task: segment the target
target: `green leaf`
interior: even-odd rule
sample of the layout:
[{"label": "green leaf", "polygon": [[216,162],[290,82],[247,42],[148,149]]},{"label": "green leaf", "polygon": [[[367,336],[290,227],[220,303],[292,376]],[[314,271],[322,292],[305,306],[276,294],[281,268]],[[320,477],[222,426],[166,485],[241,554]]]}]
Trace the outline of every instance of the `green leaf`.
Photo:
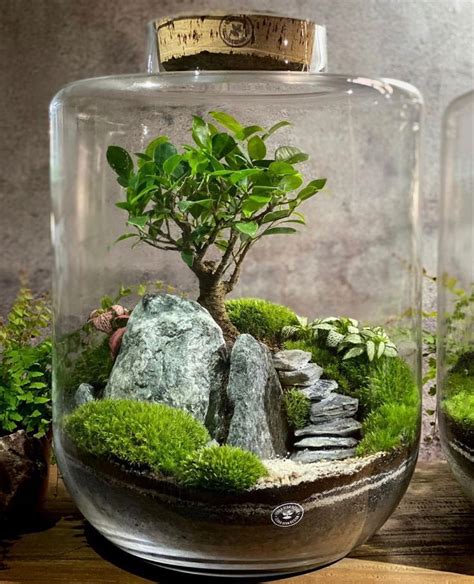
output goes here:
[{"label": "green leaf", "polygon": [[194,260],[193,253],[189,250],[185,250],[181,252],[181,257],[184,262],[190,267],[192,267],[193,263],[193,258]]},{"label": "green leaf", "polygon": [[153,160],[154,160],[154,153],[157,146],[166,142],[169,142],[169,138],[166,136],[161,136],[152,140],[147,146],[145,151],[145,155],[146,155]]},{"label": "green leaf", "polygon": [[213,203],[213,199],[200,199],[202,200],[190,201],[181,201],[178,203],[178,207],[181,211],[186,212],[194,207],[200,207],[209,209]]},{"label": "green leaf", "polygon": [[277,123],[272,126],[271,127],[262,138],[265,140],[277,131],[282,128],[291,125],[291,123],[283,120]]},{"label": "green leaf", "polygon": [[211,111],[210,114],[217,122],[231,131],[235,134],[242,133],[244,129],[242,125],[234,118],[225,112]]},{"label": "green leaf", "polygon": [[298,200],[303,201],[309,198],[318,192],[324,187],[326,183],[326,179],[318,179],[312,181],[301,190],[298,194]]},{"label": "green leaf", "polygon": [[138,237],[138,234],[134,233],[126,233],[122,235],[115,240],[115,243],[134,237]]},{"label": "green leaf", "polygon": [[298,189],[301,185],[303,181],[302,177],[298,174],[292,175],[284,176],[279,183],[279,188],[286,192],[289,192]]},{"label": "green leaf", "polygon": [[211,139],[209,129],[206,123],[201,117],[194,115],[193,117],[192,132],[192,136],[196,144],[201,147],[206,149],[211,145],[210,137]]},{"label": "green leaf", "polygon": [[279,234],[292,234],[297,232],[297,230],[293,228],[287,227],[274,227],[267,229],[264,233],[264,235]]},{"label": "green leaf", "polygon": [[231,152],[236,148],[237,144],[233,138],[229,134],[225,133],[218,133],[212,136],[212,151],[216,159],[220,160]]},{"label": "green leaf", "polygon": [[310,157],[306,153],[302,152],[299,148],[291,146],[282,146],[276,149],[275,156],[276,160],[285,161],[292,164],[304,161]]},{"label": "green leaf", "polygon": [[262,223],[263,224],[276,221],[287,217],[291,214],[291,210],[279,210],[268,213],[264,217]]},{"label": "green leaf", "polygon": [[177,154],[177,151],[174,145],[169,142],[162,142],[155,147],[154,154],[154,158],[155,162],[159,168],[163,168],[163,163],[171,157]]},{"label": "green leaf", "polygon": [[258,230],[258,224],[255,222],[237,222],[235,225],[236,229],[243,234],[247,235],[252,238],[257,234]]},{"label": "green leaf", "polygon": [[384,353],[386,344],[382,341],[381,341],[378,346],[377,353],[377,358],[381,358]]},{"label": "green leaf", "polygon": [[264,159],[266,154],[266,148],[265,144],[262,139],[258,136],[253,136],[248,142],[248,151],[249,155],[252,160],[260,159]]},{"label": "green leaf", "polygon": [[112,146],[114,145],[108,147],[106,155],[107,160],[109,164],[119,177],[128,179],[133,170],[133,162],[130,156],[126,150],[118,146]]},{"label": "green leaf", "polygon": [[173,175],[174,171],[175,171],[182,160],[182,155],[178,154],[175,154],[166,159],[163,164],[163,169],[165,173],[169,175]]},{"label": "green leaf", "polygon": [[369,340],[366,344],[366,349],[369,361],[373,361],[373,360],[375,356],[375,344],[373,341]]},{"label": "green leaf", "polygon": [[269,171],[278,176],[282,176],[291,175],[297,174],[298,172],[292,165],[286,162],[282,161],[277,161],[279,162],[274,162],[269,165]]},{"label": "green leaf", "polygon": [[235,185],[236,184],[244,179],[262,172],[260,169],[245,169],[237,171],[236,171],[231,174],[230,179],[231,183]]},{"label": "green leaf", "polygon": [[359,356],[364,352],[364,348],[360,347],[355,347],[353,348],[352,348],[344,355],[343,360],[345,360]]},{"label": "green leaf", "polygon": [[245,200],[243,204],[242,209],[244,215],[249,215],[258,210],[259,210],[269,203],[272,197],[270,196],[253,195]]},{"label": "green leaf", "polygon": [[129,225],[133,225],[140,228],[141,229],[143,229],[146,224],[148,220],[148,216],[147,215],[144,215],[140,216],[130,217],[127,222]]},{"label": "green leaf", "polygon": [[264,130],[261,126],[255,125],[245,127],[241,132],[240,131],[237,137],[240,140],[244,140],[246,139],[253,134],[257,133],[258,132],[263,132]]}]

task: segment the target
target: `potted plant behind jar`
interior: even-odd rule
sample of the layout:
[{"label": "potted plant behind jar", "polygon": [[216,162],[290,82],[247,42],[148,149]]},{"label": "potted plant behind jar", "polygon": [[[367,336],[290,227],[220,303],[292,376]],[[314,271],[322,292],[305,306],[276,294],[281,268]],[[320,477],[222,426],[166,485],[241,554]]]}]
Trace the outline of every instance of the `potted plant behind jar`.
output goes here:
[{"label": "potted plant behind jar", "polygon": [[51,445],[51,342],[47,335],[52,313],[46,295],[35,296],[27,285],[26,280],[22,280],[20,289],[5,322],[0,321],[0,521],[32,510],[37,507],[43,498],[47,485]]}]

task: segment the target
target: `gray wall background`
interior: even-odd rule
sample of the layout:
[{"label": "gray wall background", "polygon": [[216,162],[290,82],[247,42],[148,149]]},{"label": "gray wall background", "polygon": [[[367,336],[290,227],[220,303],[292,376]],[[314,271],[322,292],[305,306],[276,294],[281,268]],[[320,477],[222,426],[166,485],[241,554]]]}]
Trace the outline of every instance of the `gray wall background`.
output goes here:
[{"label": "gray wall background", "polygon": [[[145,67],[145,41],[144,26],[147,20],[178,11],[201,11],[211,7],[226,12],[249,11],[253,8],[280,10],[297,17],[309,17],[328,27],[329,70],[334,73],[358,73],[370,76],[384,76],[402,79],[416,85],[424,95],[426,107],[423,141],[423,206],[424,264],[431,274],[436,271],[437,214],[440,180],[440,136],[443,111],[453,98],[473,88],[473,0],[262,0],[258,1],[200,0],[134,0],[0,0],[0,229],[0,314],[4,314],[16,292],[19,272],[26,271],[35,290],[49,290],[52,258],[49,236],[48,147],[48,105],[55,92],[65,84],[83,78],[140,71]],[[439,455],[436,442],[423,445],[423,458]],[[427,286],[425,301],[428,308],[434,304],[434,291]],[[425,430],[429,431],[430,418],[425,418]],[[428,399],[424,407],[432,407]]]}]

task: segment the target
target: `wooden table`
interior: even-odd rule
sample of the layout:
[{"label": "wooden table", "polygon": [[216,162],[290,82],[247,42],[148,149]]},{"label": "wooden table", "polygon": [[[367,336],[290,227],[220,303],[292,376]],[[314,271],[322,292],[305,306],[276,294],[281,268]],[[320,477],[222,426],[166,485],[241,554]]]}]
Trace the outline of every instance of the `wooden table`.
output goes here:
[{"label": "wooden table", "polygon": [[[464,499],[445,462],[419,463],[408,492],[397,510],[381,530],[368,542],[339,563],[310,574],[281,580],[281,584],[372,584],[439,584],[474,583],[474,508]],[[131,584],[154,582],[162,584],[183,583],[204,584],[208,579],[173,574],[147,566],[114,548],[85,523],[69,497],[62,483],[55,480],[53,471],[48,502],[44,514],[35,525],[23,529],[0,542],[0,583],[57,584]]]}]

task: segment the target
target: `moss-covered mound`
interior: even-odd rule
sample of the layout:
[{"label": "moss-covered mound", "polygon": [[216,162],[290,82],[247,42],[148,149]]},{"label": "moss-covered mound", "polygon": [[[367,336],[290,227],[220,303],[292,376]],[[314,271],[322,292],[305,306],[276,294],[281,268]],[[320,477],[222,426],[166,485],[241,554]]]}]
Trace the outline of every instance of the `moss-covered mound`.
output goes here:
[{"label": "moss-covered mound", "polygon": [[282,340],[281,333],[282,329],[286,326],[294,325],[298,323],[296,314],[290,309],[282,305],[273,303],[262,299],[250,298],[229,299],[226,303],[226,307],[230,320],[240,333],[250,334],[259,340],[271,346],[279,346]]},{"label": "moss-covered mound", "polygon": [[288,423],[292,429],[297,429],[303,428],[310,423],[309,422],[311,405],[311,400],[298,389],[291,389],[286,391],[283,398],[283,402],[287,417]]},{"label": "moss-covered mound", "polygon": [[179,474],[179,479],[184,485],[200,488],[222,491],[241,491],[252,487],[258,479],[269,474],[265,467],[255,454],[236,447],[228,446],[214,446],[202,449],[187,458]]},{"label": "moss-covered mound", "polygon": [[[465,429],[474,430],[474,387],[472,387],[469,389],[464,389],[446,399],[442,403],[442,407],[446,414],[448,414],[455,423],[462,425]],[[471,386],[474,386],[474,382],[474,378],[470,378],[470,382]]]},{"label": "moss-covered mound", "polygon": [[148,402],[128,400],[103,400],[86,403],[78,408],[65,419],[65,429],[70,438],[80,450],[91,455],[140,467],[145,467],[164,474],[171,475],[177,473],[184,459],[206,445],[210,439],[207,429],[187,412],[164,405]]}]

